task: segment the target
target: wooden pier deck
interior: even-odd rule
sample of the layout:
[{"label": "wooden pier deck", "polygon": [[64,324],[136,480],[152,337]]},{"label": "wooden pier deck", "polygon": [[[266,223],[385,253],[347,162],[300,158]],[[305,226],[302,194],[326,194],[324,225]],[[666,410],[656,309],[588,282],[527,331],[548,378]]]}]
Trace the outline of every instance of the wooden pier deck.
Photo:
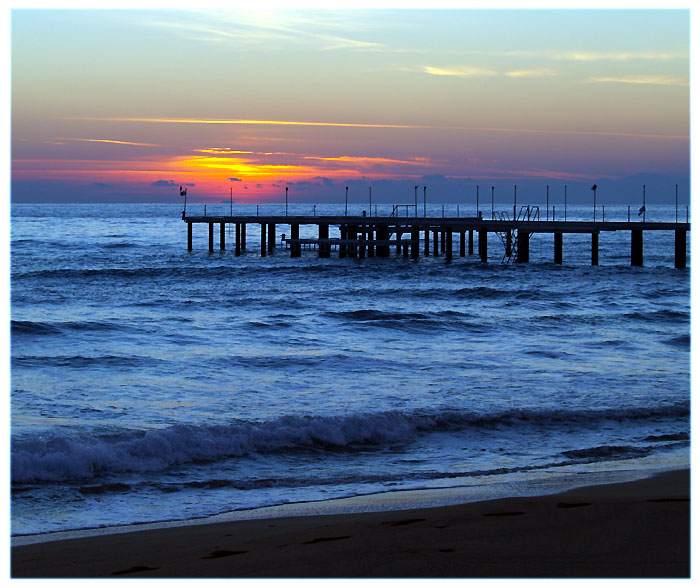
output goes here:
[{"label": "wooden pier deck", "polygon": [[[432,238],[432,255],[445,255],[446,262],[454,256],[453,237],[457,233],[459,241],[459,256],[474,255],[474,236],[476,232],[478,255],[482,262],[488,262],[488,233],[496,233],[501,238],[504,248],[502,259],[522,263],[529,261],[529,238],[534,233],[549,233],[553,235],[554,263],[562,263],[563,235],[569,233],[587,233],[591,235],[591,265],[599,265],[599,232],[630,231],[630,261],[633,266],[643,266],[643,234],[647,231],[673,231],[675,235],[674,267],[686,267],[687,233],[690,229],[690,222],[596,221],[485,219],[481,217],[407,217],[385,216],[306,216],[262,215],[188,216],[183,213],[182,219],[188,226],[188,250],[192,250],[192,233],[194,224],[207,224],[209,231],[209,251],[214,250],[214,225],[219,225],[219,249],[226,249],[225,225],[235,225],[234,247],[237,255],[246,248],[246,227],[251,224],[260,225],[260,253],[262,257],[277,247],[276,230],[280,225],[289,226],[289,236],[285,233],[280,242],[290,249],[291,257],[299,257],[303,246],[312,246],[318,249],[318,257],[330,257],[331,250],[338,250],[340,257],[387,257],[392,247],[396,247],[398,253],[415,258],[419,258],[421,242],[424,255],[430,255]],[[318,238],[299,238],[300,225],[314,225],[318,227]],[[340,236],[331,238],[329,227],[337,227]]]}]

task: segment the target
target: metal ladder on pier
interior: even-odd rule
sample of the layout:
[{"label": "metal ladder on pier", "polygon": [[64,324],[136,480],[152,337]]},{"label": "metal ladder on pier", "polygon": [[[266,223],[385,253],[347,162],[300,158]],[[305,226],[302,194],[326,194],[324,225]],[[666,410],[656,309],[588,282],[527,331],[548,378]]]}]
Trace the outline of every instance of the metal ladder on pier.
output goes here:
[{"label": "metal ladder on pier", "polygon": [[[496,232],[503,244],[504,248],[504,254],[501,261],[503,263],[513,263],[517,258],[517,237],[515,228],[506,231]],[[515,220],[520,221],[540,221],[540,213],[539,206],[522,205]],[[494,220],[510,221],[510,218],[507,212],[496,212]],[[510,242],[510,249],[507,243]],[[530,232],[529,237],[533,234]]]}]

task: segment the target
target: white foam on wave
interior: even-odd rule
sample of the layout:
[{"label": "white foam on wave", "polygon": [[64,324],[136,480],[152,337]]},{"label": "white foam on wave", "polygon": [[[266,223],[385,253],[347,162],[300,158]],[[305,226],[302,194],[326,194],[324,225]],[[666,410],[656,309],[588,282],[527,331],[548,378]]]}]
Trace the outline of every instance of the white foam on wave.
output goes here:
[{"label": "white foam on wave", "polygon": [[373,413],[358,413],[346,416],[285,416],[262,422],[239,421],[226,425],[179,425],[145,431],[126,431],[120,434],[107,436],[70,433],[22,436],[12,440],[11,475],[13,484],[89,480],[100,475],[133,472],[158,472],[176,465],[214,461],[260,453],[270,453],[288,450],[339,451],[365,446],[378,447],[399,443],[409,443],[419,434],[456,429],[473,428],[568,425],[611,419],[639,419],[688,416],[689,408],[686,403],[651,409],[584,410],[516,410],[485,414],[456,410],[403,413],[396,411]]}]

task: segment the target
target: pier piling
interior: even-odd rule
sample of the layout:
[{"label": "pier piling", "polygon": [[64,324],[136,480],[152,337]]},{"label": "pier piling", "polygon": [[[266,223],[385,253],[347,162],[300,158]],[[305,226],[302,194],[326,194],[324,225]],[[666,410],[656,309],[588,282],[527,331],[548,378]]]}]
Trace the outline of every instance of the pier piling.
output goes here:
[{"label": "pier piling", "polygon": [[414,260],[419,258],[419,254],[420,236],[419,227],[416,225],[412,227],[411,234],[411,256]]},{"label": "pier piling", "polygon": [[[388,226],[384,224],[377,226],[376,231],[377,236],[377,240],[382,241],[386,241],[389,237]],[[390,252],[389,249],[389,245],[377,245],[377,257],[388,257]]]},{"label": "pier piling", "polygon": [[591,235],[591,265],[595,266],[599,265],[599,231],[594,231]]},{"label": "pier piling", "polygon": [[218,224],[220,224],[219,230],[220,236],[220,250],[225,250],[225,223],[223,222]]},{"label": "pier piling", "polygon": [[446,262],[450,262],[452,260],[453,252],[452,238],[453,236],[452,228],[448,226],[444,233],[445,235],[445,258]]},{"label": "pier piling", "polygon": [[301,257],[301,245],[298,241],[299,237],[299,223],[292,223],[290,226],[292,243],[290,249],[290,257],[296,258]]},{"label": "pier piling", "polygon": [[554,263],[562,265],[562,241],[563,241],[561,232],[554,232]]},{"label": "pier piling", "polygon": [[[330,258],[330,244],[326,242],[319,242],[318,254],[319,258]],[[327,240],[329,237],[329,225],[326,223],[322,223],[318,225],[318,230],[319,240]]]},{"label": "pier piling", "polygon": [[266,224],[261,222],[260,227],[260,249],[261,257],[265,257],[267,248],[266,237]]},{"label": "pier piling", "polygon": [[631,232],[631,266],[643,266],[643,231],[639,229],[633,229]]},{"label": "pier piling", "polygon": [[235,223],[235,255],[240,257],[241,249],[241,223]]},{"label": "pier piling", "polygon": [[188,251],[192,251],[192,223],[188,221],[187,226],[187,249]]},{"label": "pier piling", "polygon": [[460,257],[465,257],[466,250],[465,243],[465,231],[460,231],[460,254],[459,252]]},{"label": "pier piling", "polygon": [[481,228],[478,232],[478,251],[481,262],[486,263],[487,261],[488,236],[488,232],[486,228]]},{"label": "pier piling", "polygon": [[473,229],[469,229],[468,248],[468,254],[469,256],[473,255],[474,251]]},{"label": "pier piling", "polygon": [[268,251],[271,252],[275,249],[276,233],[276,227],[275,223],[268,223]]},{"label": "pier piling", "polygon": [[209,222],[211,223],[208,223],[209,233],[209,251],[213,253],[214,246],[213,248],[214,238],[213,223]]},{"label": "pier piling", "polygon": [[519,263],[525,263],[529,262],[529,233],[527,230],[519,229],[517,231],[517,248],[516,261]]},{"label": "pier piling", "polygon": [[686,268],[686,230],[675,230],[675,268]]}]

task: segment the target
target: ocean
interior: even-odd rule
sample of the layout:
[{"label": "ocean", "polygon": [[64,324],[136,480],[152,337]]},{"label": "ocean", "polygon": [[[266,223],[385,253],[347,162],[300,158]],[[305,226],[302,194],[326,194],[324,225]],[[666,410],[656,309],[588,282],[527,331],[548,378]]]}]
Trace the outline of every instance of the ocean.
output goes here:
[{"label": "ocean", "polygon": [[[335,499],[355,497],[352,508],[371,508],[377,497],[400,496],[403,506],[446,495],[468,500],[562,489],[592,479],[621,479],[690,465],[690,269],[675,269],[673,232],[644,232],[644,267],[630,267],[630,232],[600,233],[600,266],[590,266],[590,235],[564,235],[562,266],[553,263],[552,235],[532,235],[529,264],[502,264],[503,246],[497,235],[489,235],[489,263],[481,264],[476,255],[460,258],[457,238],[452,262],[430,256],[414,260],[393,254],[389,258],[321,259],[310,249],[294,260],[278,241],[290,227],[277,226],[278,248],[266,257],[259,256],[259,226],[248,224],[246,253],[236,258],[231,233],[225,250],[209,251],[206,225],[194,225],[194,251],[188,252],[180,204],[14,204],[11,208],[11,534],[16,537],[148,523],[201,520],[216,515],[252,513],[263,507],[304,505],[319,512]],[[233,205],[235,213],[284,214],[284,205]],[[649,205],[646,221],[675,220],[675,207]],[[606,206],[606,220],[627,220],[627,206]],[[568,219],[590,219],[590,207],[568,206]],[[316,214],[344,213],[344,205],[317,205]],[[228,214],[229,202],[207,205],[207,214]],[[312,214],[312,205],[290,205],[289,214]],[[188,204],[189,214],[202,213],[203,204]],[[301,236],[315,237],[315,227],[302,227]],[[462,205],[460,215],[474,215],[473,206]],[[428,214],[442,215],[442,205],[433,205]],[[456,205],[444,205],[445,215],[456,214]],[[379,215],[392,207],[378,204]]]}]

